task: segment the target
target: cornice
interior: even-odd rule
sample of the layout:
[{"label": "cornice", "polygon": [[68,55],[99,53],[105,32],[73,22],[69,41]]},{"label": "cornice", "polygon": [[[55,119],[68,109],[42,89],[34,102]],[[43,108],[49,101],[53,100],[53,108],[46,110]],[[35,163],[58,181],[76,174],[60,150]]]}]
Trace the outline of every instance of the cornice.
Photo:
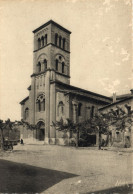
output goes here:
[{"label": "cornice", "polygon": [[58,48],[59,49],[60,49],[65,52],[70,54],[70,51],[65,50],[58,46],[52,43],[48,43],[48,44],[40,48],[33,51],[34,52],[36,52],[43,49],[44,48],[50,45],[51,45]]},{"label": "cornice", "polygon": [[53,69],[48,68],[48,69],[42,72],[37,73],[33,73],[31,76],[32,77],[44,74],[48,71],[53,71],[58,74],[65,77],[69,78],[71,77],[67,75],[59,72]]},{"label": "cornice", "polygon": [[35,33],[42,29],[43,28],[50,24],[53,24],[62,30],[68,33],[69,34],[71,34],[71,32],[57,23],[52,20],[49,20],[49,21],[39,27],[34,30],[33,29],[33,33]]}]

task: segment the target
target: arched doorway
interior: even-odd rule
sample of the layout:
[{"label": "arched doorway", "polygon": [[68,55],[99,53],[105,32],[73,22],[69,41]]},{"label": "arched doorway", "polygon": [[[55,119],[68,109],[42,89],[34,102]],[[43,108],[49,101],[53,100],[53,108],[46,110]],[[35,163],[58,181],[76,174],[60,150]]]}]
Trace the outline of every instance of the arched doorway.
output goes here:
[{"label": "arched doorway", "polygon": [[37,126],[36,137],[39,141],[44,141],[45,135],[45,123],[43,121],[39,121],[37,124],[38,128]]}]

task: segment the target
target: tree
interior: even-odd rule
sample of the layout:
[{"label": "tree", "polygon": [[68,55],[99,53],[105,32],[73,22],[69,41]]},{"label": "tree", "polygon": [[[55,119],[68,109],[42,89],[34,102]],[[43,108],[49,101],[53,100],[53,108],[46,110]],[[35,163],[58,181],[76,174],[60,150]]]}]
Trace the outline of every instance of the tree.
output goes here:
[{"label": "tree", "polygon": [[131,108],[130,110],[128,105],[125,105],[125,106],[127,110],[127,111],[123,108],[117,105],[115,110],[111,109],[106,113],[100,113],[105,117],[103,118],[107,119],[108,125],[108,133],[109,131],[109,126],[115,126],[115,128],[116,130],[124,133],[126,130],[126,128],[128,128],[131,134],[132,123],[133,121],[133,111],[131,111]]},{"label": "tree", "polygon": [[[10,121],[10,119],[7,119],[4,123],[3,120],[0,120],[0,125],[1,139],[1,150],[4,150],[4,139],[3,130],[7,129],[8,128],[13,129],[12,128],[13,122]],[[8,130],[9,130],[10,129],[8,129]]]},{"label": "tree", "polygon": [[[32,131],[36,129],[40,129],[40,126],[35,124],[30,124],[30,123],[26,121],[25,122],[22,118],[21,121],[15,121],[16,125],[24,127],[23,128],[23,132],[20,133],[23,133],[25,128],[26,130],[30,129]],[[20,140],[23,141],[23,138]]]},{"label": "tree", "polygon": [[107,115],[102,115],[104,114],[97,113],[93,118],[89,120],[89,124],[90,122],[88,132],[90,131],[91,133],[90,128],[91,127],[92,132],[98,133],[99,138],[98,139],[98,148],[101,149],[101,142],[102,144],[101,139],[102,134],[104,134],[108,135],[109,134],[108,125],[109,127],[108,119]]},{"label": "tree", "polygon": [[0,124],[1,138],[1,150],[4,150],[4,140],[3,133],[4,125],[3,120],[0,120]]},{"label": "tree", "polygon": [[101,149],[101,138],[102,134],[106,134],[107,136],[107,140],[106,144],[107,146],[109,139],[109,135],[113,132],[110,130],[110,126],[115,126],[117,130],[125,132],[125,129],[127,125],[131,133],[132,124],[133,120],[133,111],[129,110],[129,106],[125,105],[125,106],[127,109],[127,111],[126,111],[122,108],[118,106],[117,105],[116,110],[111,109],[107,112],[106,113],[100,112],[96,113],[94,117],[87,120],[79,123],[75,123],[69,119],[67,119],[67,123],[66,121],[65,123],[61,117],[61,120],[56,122],[55,124],[53,121],[53,124],[57,130],[67,132],[67,131],[71,132],[76,133],[76,147],[78,147],[80,135],[83,133],[86,135],[92,133],[98,133],[99,135],[99,143],[98,148]]},{"label": "tree", "polygon": [[62,118],[61,119],[60,121],[56,121],[56,123],[53,122],[54,127],[55,125],[56,130],[61,131],[73,133],[77,134],[76,135],[76,147],[80,146],[79,145],[80,136],[83,134],[85,135],[83,136],[88,136],[88,134],[95,133],[99,133],[99,149],[101,149],[101,134],[107,134],[108,132],[107,128],[108,126],[107,118],[101,114],[96,114],[95,117],[94,117],[82,122],[79,122],[75,123],[69,119],[67,119],[67,122],[64,122]]},{"label": "tree", "polygon": [[56,123],[53,122],[53,126],[57,129],[55,130],[66,132],[72,133],[76,133],[76,147],[78,147],[79,143],[80,132],[81,132],[83,133],[84,129],[84,123],[75,123],[69,119],[68,120],[67,118],[65,123],[61,117],[60,121],[56,121]]},{"label": "tree", "polygon": [[33,130],[37,128],[38,126],[37,125],[29,124],[29,123],[22,120],[20,121],[11,122],[10,119],[7,119],[4,123],[3,120],[0,120],[0,127],[1,141],[1,150],[4,150],[4,130],[8,129],[6,130],[8,130],[8,135],[7,135],[9,139],[9,131],[10,129],[13,130],[13,128],[16,124],[19,125],[27,126],[29,129]]},{"label": "tree", "polygon": [[38,125],[32,124],[31,124],[27,122],[22,119],[20,120],[22,121],[15,121],[16,124],[19,125],[25,126],[32,130],[33,130],[39,127]]}]

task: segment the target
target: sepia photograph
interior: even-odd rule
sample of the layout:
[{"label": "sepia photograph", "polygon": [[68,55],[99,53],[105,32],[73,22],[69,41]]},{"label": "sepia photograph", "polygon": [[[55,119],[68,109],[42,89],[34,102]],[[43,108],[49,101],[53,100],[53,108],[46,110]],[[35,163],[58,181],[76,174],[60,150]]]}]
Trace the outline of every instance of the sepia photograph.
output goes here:
[{"label": "sepia photograph", "polygon": [[133,81],[132,58],[132,0],[11,0],[1,0],[0,3],[0,193],[23,193],[66,194],[133,194]]}]

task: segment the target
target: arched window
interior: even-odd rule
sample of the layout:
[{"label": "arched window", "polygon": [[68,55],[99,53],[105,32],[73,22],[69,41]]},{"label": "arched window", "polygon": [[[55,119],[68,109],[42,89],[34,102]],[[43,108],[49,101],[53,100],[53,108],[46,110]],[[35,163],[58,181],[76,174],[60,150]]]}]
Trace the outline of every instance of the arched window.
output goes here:
[{"label": "arched window", "polygon": [[42,95],[39,95],[36,101],[36,108],[37,112],[44,111],[45,111],[45,98],[44,94],[40,94]]},{"label": "arched window", "polygon": [[47,61],[48,60],[44,59],[44,68],[46,71],[47,67]]},{"label": "arched window", "polygon": [[25,118],[26,120],[29,116],[29,108],[26,108],[25,111]]},{"label": "arched window", "polygon": [[55,34],[55,44],[57,47],[58,41],[58,34]]},{"label": "arched window", "polygon": [[39,61],[37,67],[38,65],[38,72],[41,72],[41,63]]},{"label": "arched window", "polygon": [[62,101],[60,101],[58,105],[58,115],[60,116],[64,114],[64,105]]},{"label": "arched window", "polygon": [[62,38],[60,35],[59,40],[59,46],[61,49]]},{"label": "arched window", "polygon": [[41,111],[45,111],[45,100],[44,98],[42,102],[41,100]]},{"label": "arched window", "polygon": [[45,42],[45,45],[47,45],[47,33],[44,38]]},{"label": "arched window", "polygon": [[67,39],[63,38],[63,48],[65,51],[65,46],[66,40]]},{"label": "arched window", "polygon": [[41,46],[41,41],[39,37],[38,42],[38,50]]},{"label": "arched window", "polygon": [[81,116],[81,110],[82,104],[80,102],[78,105],[78,116]]},{"label": "arched window", "polygon": [[62,62],[62,73],[64,73],[64,66],[65,66],[64,62]]},{"label": "arched window", "polygon": [[44,37],[42,35],[41,42],[41,46],[44,47]]},{"label": "arched window", "polygon": [[90,115],[92,119],[94,116],[94,108],[96,107],[92,106],[91,109],[91,115]]},{"label": "arched window", "polygon": [[36,102],[36,111],[39,112],[39,102]]},{"label": "arched window", "polygon": [[58,60],[56,59],[55,64],[55,68],[57,72],[58,70]]},{"label": "arched window", "polygon": [[40,78],[40,86],[42,86],[42,75]]},{"label": "arched window", "polygon": [[38,101],[38,110],[40,113],[41,109],[41,103],[42,102]]}]

